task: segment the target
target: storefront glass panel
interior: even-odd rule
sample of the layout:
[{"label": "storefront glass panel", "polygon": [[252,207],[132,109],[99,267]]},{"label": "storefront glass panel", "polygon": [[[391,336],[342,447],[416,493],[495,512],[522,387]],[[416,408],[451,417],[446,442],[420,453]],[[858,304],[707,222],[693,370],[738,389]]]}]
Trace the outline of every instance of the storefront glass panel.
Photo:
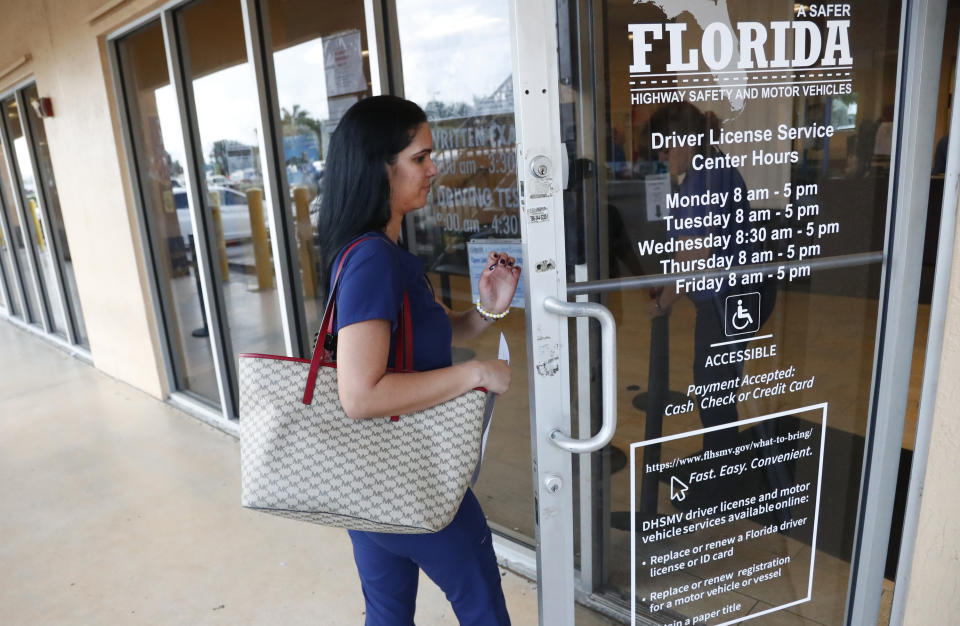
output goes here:
[{"label": "storefront glass panel", "polygon": [[[795,624],[843,624],[862,472],[874,355],[892,146],[900,7],[896,1],[818,11],[815,4],[736,0],[698,8],[653,1],[610,0],[596,3],[560,3],[560,122],[571,163],[565,213],[568,282],[611,280],[590,290],[590,298],[610,308],[617,322],[617,429],[611,445],[592,456],[591,516],[592,560],[583,563],[596,593],[627,614],[635,601],[637,624],[722,623],[776,611]],[[600,370],[597,337],[582,334],[571,351],[573,387],[581,397],[598,398],[600,381],[576,375],[578,367]]]},{"label": "storefront glass panel", "polygon": [[[15,272],[26,295],[24,318],[27,322],[40,325],[40,305],[35,287],[27,272],[28,264],[26,242],[20,223],[19,215],[15,207],[7,161],[4,152],[0,149],[0,204],[5,214],[9,231],[8,235],[9,239],[8,243],[11,251],[9,256],[11,273]],[[0,114],[4,106],[0,105]]]},{"label": "storefront glass panel", "polygon": [[371,95],[368,46],[363,3],[357,2],[312,2],[304,0],[269,0],[267,4],[272,37],[273,55],[278,100],[280,106],[284,164],[286,172],[288,201],[294,214],[296,256],[303,286],[305,314],[309,338],[319,331],[327,286],[318,284],[318,277],[324,274],[319,265],[323,258],[316,246],[316,223],[320,205],[326,148],[343,112],[361,98]]},{"label": "storefront glass panel", "polygon": [[40,296],[43,302],[48,304],[47,309],[53,333],[66,339],[66,322],[63,305],[56,284],[53,254],[45,233],[50,231],[44,225],[45,217],[40,207],[36,179],[26,138],[23,133],[20,113],[16,101],[12,98],[2,102],[2,111],[7,133],[10,140],[14,162],[18,176],[18,181],[21,187],[20,194],[26,216],[29,244],[35,253],[33,258],[37,260],[39,272],[37,277],[41,292]]},{"label": "storefront glass panel", "polygon": [[218,269],[216,289],[221,292],[224,310],[221,322],[231,343],[226,348],[226,361],[234,364],[236,355],[243,352],[282,354],[286,353],[281,320],[282,312],[276,288],[269,225],[266,218],[270,211],[264,199],[258,131],[259,103],[256,86],[247,59],[240,3],[231,0],[203,0],[178,11],[176,20],[184,63],[184,79],[191,83],[204,180],[199,181],[207,230],[212,231],[210,257]]},{"label": "storefront glass panel", "polygon": [[7,313],[16,317],[21,317],[21,313],[17,300],[17,296],[13,290],[14,286],[10,279],[11,275],[12,252],[11,241],[0,220],[0,281],[2,281],[2,288],[5,295],[4,305],[7,310]]},{"label": "storefront glass panel", "polygon": [[[432,157],[439,170],[426,207],[407,216],[406,241],[409,249],[423,259],[438,296],[457,311],[474,306],[478,276],[490,251],[506,252],[522,264],[516,170],[516,148],[508,4],[507,0],[448,3],[440,0],[397,0],[396,7],[404,96],[424,108],[433,133],[434,149]],[[511,391],[496,403],[496,427],[491,428],[482,474],[474,490],[492,524],[502,533],[533,545],[535,535],[527,380],[522,376],[514,376]],[[454,361],[497,358],[500,329],[510,348],[513,371],[526,372],[524,296],[520,287],[511,313],[492,330],[467,344],[454,347]]]},{"label": "storefront glass panel", "polygon": [[218,388],[210,343],[203,297],[197,266],[196,244],[191,221],[184,176],[185,155],[175,94],[170,83],[160,22],[155,22],[117,41],[117,47],[125,104],[128,114],[144,221],[151,252],[176,389],[193,394],[214,405],[219,404]]},{"label": "storefront glass panel", "polygon": [[44,192],[43,197],[45,213],[49,221],[51,236],[56,238],[58,257],[54,259],[59,265],[64,284],[73,324],[75,338],[78,345],[89,347],[83,315],[78,293],[72,259],[64,225],[44,124],[34,107],[39,98],[36,84],[31,84],[23,90],[23,97],[28,106],[29,118],[29,125],[34,151],[39,169],[39,181]]},{"label": "storefront glass panel", "polygon": [[16,261],[15,255],[22,255],[23,244],[15,209],[12,203],[13,199],[9,191],[9,180],[6,173],[6,163],[1,149],[0,152],[0,209],[7,221],[9,230],[3,230],[3,219],[0,219],[0,228],[3,241],[0,247],[0,262],[3,266],[7,288],[8,312],[17,317],[24,319],[24,313],[20,304],[20,293],[16,291],[18,282],[13,279],[19,276]]}]

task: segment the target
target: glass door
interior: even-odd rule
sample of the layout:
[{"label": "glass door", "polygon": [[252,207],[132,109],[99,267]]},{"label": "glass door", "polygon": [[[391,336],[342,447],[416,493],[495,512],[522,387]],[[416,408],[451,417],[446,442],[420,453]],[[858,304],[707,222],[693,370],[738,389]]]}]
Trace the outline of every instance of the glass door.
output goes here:
[{"label": "glass door", "polygon": [[20,317],[20,311],[11,287],[7,266],[11,249],[8,243],[8,237],[5,231],[0,218],[0,302],[7,313],[16,317]]},{"label": "glass door", "polygon": [[240,3],[230,0],[198,0],[176,9],[173,15],[179,52],[179,68],[182,81],[180,96],[188,111],[188,125],[192,126],[193,152],[190,156],[199,201],[193,209],[207,236],[195,245],[206,247],[200,258],[210,258],[211,294],[219,324],[212,336],[223,346],[223,369],[228,384],[225,393],[231,413],[235,415],[237,398],[236,355],[245,351],[282,355],[285,351],[281,305],[274,280],[275,268],[267,217],[272,209],[265,197],[258,134],[258,89],[246,55],[245,30]]},{"label": "glass door", "polygon": [[[454,310],[469,309],[477,299],[478,277],[491,250],[521,258],[519,211],[517,193],[515,115],[507,0],[475,0],[450,3],[439,0],[395,0],[388,14],[394,16],[396,37],[390,52],[394,92],[419,104],[426,113],[435,144],[431,157],[440,170],[424,208],[407,216],[404,237],[408,249],[423,260],[437,297]],[[535,521],[531,472],[529,409],[526,381],[519,375],[513,378],[512,390],[497,402],[496,427],[491,428],[483,469],[473,489],[496,533],[526,546],[533,546]],[[454,362],[496,357],[501,333],[509,347],[515,373],[525,371],[524,328],[528,324],[522,292],[519,288],[510,314],[489,331],[452,349]],[[463,63],[475,59],[484,59],[467,73]]]},{"label": "glass door", "polygon": [[143,245],[150,250],[155,296],[168,349],[168,376],[176,401],[185,401],[208,417],[207,407],[219,410],[226,419],[237,418],[235,355],[244,352],[299,355],[309,349],[325,294],[317,283],[316,212],[320,206],[325,147],[341,115],[352,102],[371,94],[377,53],[369,51],[368,27],[375,22],[362,2],[320,4],[301,0],[198,0],[165,5],[152,17],[111,35],[111,64],[120,99],[130,172],[134,172]]},{"label": "glass door", "polygon": [[213,406],[219,406],[220,400],[214,356],[211,345],[203,289],[201,285],[195,233],[189,207],[185,166],[186,154],[177,103],[167,63],[161,21],[157,19],[126,35],[116,43],[117,72],[122,78],[123,96],[143,223],[145,228],[145,240],[150,254],[170,364],[174,388]]},{"label": "glass door", "polygon": [[[35,177],[26,137],[23,132],[19,99],[14,95],[0,102],[1,123],[9,152],[0,159],[7,160],[5,178],[15,202],[19,202],[20,212],[13,205],[7,210],[12,229],[17,226],[22,229],[21,238],[17,242],[22,271],[27,274],[24,278],[30,304],[28,309],[30,321],[38,325],[47,324],[51,333],[66,339],[66,319],[56,286],[52,258],[46,235],[47,230],[44,225],[44,216],[40,208]],[[34,276],[37,282],[30,282]]]},{"label": "glass door", "polygon": [[2,148],[2,142],[0,142],[0,268],[6,291],[6,300],[7,312],[12,316],[28,322],[32,319],[32,313],[29,309],[30,301],[25,299],[20,289],[21,281],[18,260],[23,258],[25,253],[17,215],[10,192],[9,180]]},{"label": "glass door", "polygon": [[[371,57],[366,25],[373,19],[362,3],[303,0],[267,0],[262,3],[265,27],[264,42],[269,41],[266,52],[271,56],[279,116],[279,126],[275,132],[281,136],[283,181],[279,182],[287,213],[293,216],[293,235],[290,247],[298,260],[295,264],[303,294],[303,307],[297,305],[296,318],[303,317],[306,331],[301,338],[305,355],[312,351],[312,340],[322,320],[327,289],[320,282],[322,255],[317,243],[317,217],[321,203],[326,150],[341,116],[353,103],[376,92],[371,80]],[[376,42],[372,43],[374,60],[376,59]]]},{"label": "glass door", "polygon": [[71,342],[89,350],[89,344],[68,240],[62,214],[44,120],[39,113],[41,99],[36,83],[31,83],[20,92],[27,112],[23,119],[25,132],[29,135],[29,153],[25,158],[31,158],[36,170],[37,179],[34,185],[41,212],[46,217],[48,233],[51,239],[43,261],[51,267],[48,272],[55,277],[60,289],[59,297],[66,303],[65,316],[69,318],[65,322],[67,335]]},{"label": "glass door", "polygon": [[[24,274],[18,277],[24,288],[25,315],[21,315],[19,307],[12,305],[11,310],[13,314],[83,349],[89,348],[70,252],[60,207],[43,117],[43,102],[36,84],[32,82],[17,89],[0,102],[0,135],[7,148],[0,151],[0,210],[5,211],[8,230],[17,251],[14,255],[4,236],[0,232],[0,256],[7,255],[13,274]],[[8,275],[6,282],[12,282]]]},{"label": "glass door", "polygon": [[[645,624],[735,624],[773,613],[796,624],[841,624],[848,618],[848,584],[855,568],[859,507],[869,445],[878,329],[883,311],[882,275],[887,257],[888,191],[891,185],[901,5],[895,1],[871,4],[871,9],[737,0],[696,8],[653,1],[513,2],[521,210],[526,276],[542,623],[572,623],[573,593],[623,619]],[[557,38],[528,26],[557,23]]]}]

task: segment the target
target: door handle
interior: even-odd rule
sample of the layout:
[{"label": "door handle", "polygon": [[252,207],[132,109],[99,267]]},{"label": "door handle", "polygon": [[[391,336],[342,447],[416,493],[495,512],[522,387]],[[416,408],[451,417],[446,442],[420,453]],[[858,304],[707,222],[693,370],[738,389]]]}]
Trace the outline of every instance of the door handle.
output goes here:
[{"label": "door handle", "polygon": [[584,440],[572,438],[558,429],[551,431],[549,436],[551,441],[559,447],[572,453],[584,453],[596,451],[608,444],[614,435],[617,420],[616,399],[616,327],[614,318],[609,309],[597,303],[587,302],[563,302],[551,296],[544,299],[543,303],[544,309],[550,313],[567,317],[590,317],[597,320],[601,327],[601,363],[602,383],[601,398],[603,421],[599,432],[589,439]]}]

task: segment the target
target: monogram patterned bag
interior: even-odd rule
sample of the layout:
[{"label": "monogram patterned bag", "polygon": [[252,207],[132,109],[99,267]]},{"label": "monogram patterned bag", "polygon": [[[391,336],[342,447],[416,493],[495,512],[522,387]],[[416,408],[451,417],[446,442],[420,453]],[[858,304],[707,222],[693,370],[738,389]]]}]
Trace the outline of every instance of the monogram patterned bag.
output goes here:
[{"label": "monogram patterned bag", "polygon": [[[332,358],[335,296],[344,259],[361,238],[342,255],[312,360],[260,354],[239,355],[240,427],[242,506],[256,510],[319,524],[359,530],[395,533],[426,533],[439,531],[451,522],[458,509],[480,457],[485,390],[474,389],[450,401],[410,414],[384,418],[352,419],[343,410],[338,397],[336,365]],[[405,293],[395,348],[397,371],[409,370],[412,365],[412,337],[409,302]]]}]

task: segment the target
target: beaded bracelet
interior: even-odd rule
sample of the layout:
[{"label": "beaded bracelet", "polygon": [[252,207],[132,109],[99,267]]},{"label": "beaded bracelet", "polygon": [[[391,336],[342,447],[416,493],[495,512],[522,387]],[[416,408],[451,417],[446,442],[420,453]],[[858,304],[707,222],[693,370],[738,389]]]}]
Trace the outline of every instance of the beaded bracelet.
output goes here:
[{"label": "beaded bracelet", "polygon": [[482,306],[479,298],[475,303],[475,307],[477,311],[481,317],[484,321],[494,320],[498,320],[504,318],[510,311],[509,307],[503,312],[498,314],[494,314],[486,311]]}]

